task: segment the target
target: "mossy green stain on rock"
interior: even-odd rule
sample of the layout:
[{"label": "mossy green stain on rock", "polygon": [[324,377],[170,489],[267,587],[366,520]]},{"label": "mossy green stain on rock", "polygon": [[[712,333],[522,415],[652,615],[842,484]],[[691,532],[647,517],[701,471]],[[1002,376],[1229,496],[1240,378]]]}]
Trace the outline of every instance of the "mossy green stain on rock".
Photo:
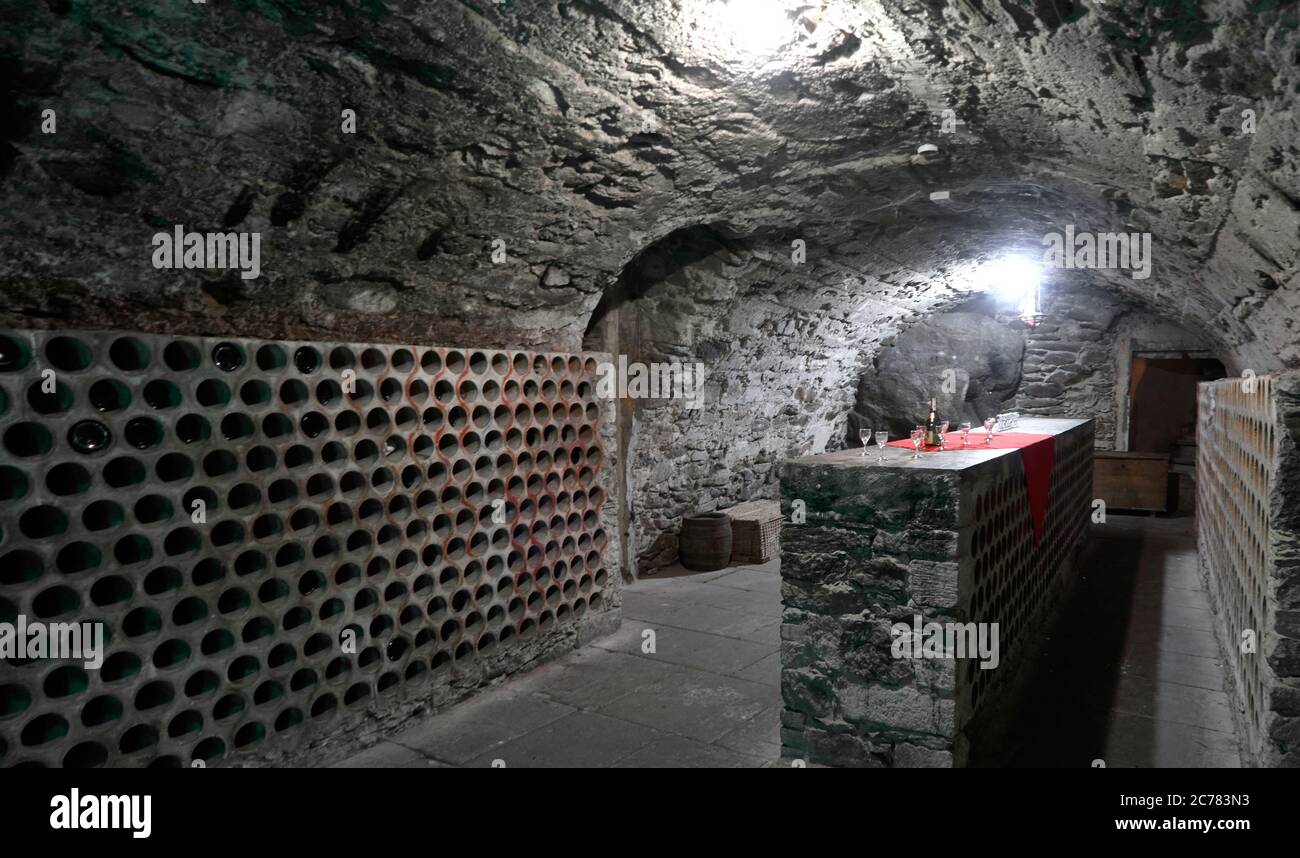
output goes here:
[{"label": "mossy green stain on rock", "polygon": [[790,465],[782,471],[781,493],[785,506],[794,499],[802,500],[810,522],[824,514],[841,526],[857,525],[894,531],[908,527],[914,519],[922,518],[933,526],[955,527],[958,497],[952,475],[921,472],[874,471],[864,468],[849,468],[819,465]]},{"label": "mossy green stain on rock", "polygon": [[341,47],[364,58],[377,68],[414,79],[422,84],[436,89],[466,94],[473,91],[468,87],[455,83],[456,71],[450,67],[431,62],[398,55],[377,46],[367,38],[361,35],[339,41]]},{"label": "mossy green stain on rock", "polygon": [[318,31],[320,20],[337,15],[345,19],[363,19],[369,22],[376,22],[388,16],[390,12],[381,0],[362,0],[356,4],[337,0],[325,3],[317,2],[302,2],[298,0],[233,0],[232,5],[241,12],[254,14],[281,25],[286,32],[295,36],[306,35]]},{"label": "mossy green stain on rock", "polygon": [[1261,18],[1266,25],[1275,21],[1282,27],[1286,29],[1295,29],[1300,26],[1300,13],[1296,8],[1300,0],[1257,0],[1248,8],[1248,12]]},{"label": "mossy green stain on rock", "polygon": [[236,0],[233,5],[241,11],[253,13],[282,26],[289,35],[300,36],[313,32],[318,28],[315,17],[302,8],[302,4],[289,2],[270,2],[270,0]]},{"label": "mossy green stain on rock", "polygon": [[127,148],[126,144],[92,126],[86,133],[87,138],[108,149],[107,160],[115,170],[134,181],[158,182],[158,177],[141,158]]},{"label": "mossy green stain on rock", "polygon": [[330,63],[315,57],[308,57],[306,61],[309,68],[318,74],[336,78],[340,77],[338,68]]},{"label": "mossy green stain on rock", "polygon": [[782,687],[783,701],[786,707],[814,719],[824,718],[832,713],[835,699],[834,686],[828,678],[811,669],[784,671]]},{"label": "mossy green stain on rock", "polygon": [[247,87],[251,83],[244,58],[236,53],[216,49],[203,44],[199,37],[207,34],[212,21],[203,5],[188,3],[133,3],[125,10],[112,8],[86,0],[70,0],[67,18],[103,38],[101,49],[111,57],[128,56],[157,73],[179,78],[195,84],[218,88]]},{"label": "mossy green stain on rock", "polygon": [[1140,19],[1130,18],[1125,10],[1105,10],[1113,16],[1102,21],[1102,34],[1118,49],[1146,54],[1158,43],[1166,38],[1185,46],[1208,42],[1212,39],[1214,23],[1206,17],[1199,0],[1148,0],[1139,13]]},{"label": "mossy green stain on rock", "polygon": [[180,22],[200,24],[207,20],[207,10],[203,5],[190,2],[179,3],[138,2],[114,5],[94,0],[69,0],[65,17],[74,22],[93,27],[112,21],[120,30],[128,30],[132,20],[164,21],[171,25]]}]

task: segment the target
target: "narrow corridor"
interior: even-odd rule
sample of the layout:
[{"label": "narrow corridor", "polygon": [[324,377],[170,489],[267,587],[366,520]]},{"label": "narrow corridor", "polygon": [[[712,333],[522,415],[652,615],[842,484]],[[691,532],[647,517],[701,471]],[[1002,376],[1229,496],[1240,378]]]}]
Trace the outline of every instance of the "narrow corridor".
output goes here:
[{"label": "narrow corridor", "polygon": [[1024,740],[1012,764],[1036,766],[1088,766],[1101,759],[1107,767],[1239,767],[1240,757],[1207,595],[1197,569],[1195,518],[1164,518],[1111,515],[1105,524],[1092,526],[1077,571],[1080,581],[1063,618],[1046,641],[1033,686],[1033,700],[1026,702]]}]

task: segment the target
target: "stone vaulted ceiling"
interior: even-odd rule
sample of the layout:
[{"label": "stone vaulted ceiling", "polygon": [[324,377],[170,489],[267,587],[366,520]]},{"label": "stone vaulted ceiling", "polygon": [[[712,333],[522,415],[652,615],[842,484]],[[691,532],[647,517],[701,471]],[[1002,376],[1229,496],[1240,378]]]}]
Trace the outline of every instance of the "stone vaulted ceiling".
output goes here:
[{"label": "stone vaulted ceiling", "polygon": [[[1295,111],[1300,5],[1291,0],[1066,2],[1062,0],[958,0],[954,2],[514,0],[407,2],[396,0],[34,1],[4,4],[1,77],[4,81],[0,248],[6,321],[11,324],[120,324],[164,330],[182,326],[270,335],[347,335],[576,348],[598,302],[638,253],[684,230],[710,228],[762,262],[764,288],[792,311],[816,314],[827,293],[867,309],[860,321],[900,324],[968,296],[978,260],[1018,247],[1036,254],[1046,230],[1152,232],[1155,273],[1143,282],[1120,272],[1090,273],[1096,282],[1211,338],[1238,369],[1299,365],[1300,137]],[[262,277],[152,268],[150,237],[173,226],[262,232]],[[57,134],[41,133],[43,109],[57,112]],[[807,263],[789,261],[793,240],[807,241]],[[356,110],[357,133],[342,133],[342,110]],[[938,145],[938,156],[917,157],[921,143]]]}]

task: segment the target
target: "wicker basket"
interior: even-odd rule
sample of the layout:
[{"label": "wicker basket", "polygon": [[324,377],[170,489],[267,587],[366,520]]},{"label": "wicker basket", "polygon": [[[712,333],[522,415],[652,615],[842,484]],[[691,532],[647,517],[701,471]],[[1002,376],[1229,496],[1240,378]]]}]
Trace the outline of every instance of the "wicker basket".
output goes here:
[{"label": "wicker basket", "polygon": [[780,552],[780,538],[781,516],[779,500],[758,500],[740,504],[724,511],[731,518],[732,536],[732,562],[761,563],[774,559]]}]

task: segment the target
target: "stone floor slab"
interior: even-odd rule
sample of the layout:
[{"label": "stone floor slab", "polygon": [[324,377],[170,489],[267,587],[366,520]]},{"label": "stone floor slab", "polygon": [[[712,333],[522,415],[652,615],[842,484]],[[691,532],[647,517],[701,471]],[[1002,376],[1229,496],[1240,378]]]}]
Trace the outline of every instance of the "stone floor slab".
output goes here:
[{"label": "stone floor slab", "polygon": [[543,693],[551,700],[580,709],[596,709],[640,688],[662,681],[675,667],[649,659],[641,659],[629,654],[590,648],[584,652],[595,653],[579,659],[567,660],[546,678]]},{"label": "stone floor slab", "polygon": [[[771,653],[772,646],[750,641],[662,625],[645,627],[654,630],[655,651],[651,653],[642,652],[646,640],[639,631],[630,637],[623,634],[618,642],[612,644],[612,649],[641,657],[722,674],[731,674],[757,662]],[[624,628],[635,627],[637,623],[625,621]]]},{"label": "stone floor slab", "polygon": [[715,579],[709,583],[717,586],[771,593],[779,593],[780,585],[780,578],[769,573],[747,569],[733,571],[727,575]]},{"label": "stone floor slab", "polygon": [[754,682],[780,687],[780,656],[779,651],[771,654],[759,661],[735,673],[737,677]]},{"label": "stone floor slab", "polygon": [[1108,767],[1179,768],[1240,768],[1240,760],[1235,737],[1229,734],[1173,722],[1160,721],[1129,713],[1115,712],[1106,738],[1105,761]]},{"label": "stone floor slab", "polygon": [[1126,675],[1118,683],[1113,708],[1120,712],[1232,734],[1234,730],[1230,705],[1226,693]]},{"label": "stone floor slab", "polygon": [[499,746],[467,762],[469,768],[490,767],[498,759],[508,768],[552,767],[557,768],[590,767],[609,767],[665,736],[653,728],[591,712],[579,710]]},{"label": "stone floor slab", "polygon": [[478,698],[452,708],[393,737],[394,742],[440,761],[460,765],[532,730],[537,729],[574,711],[572,707],[530,694],[524,696],[498,691],[487,692]]},{"label": "stone floor slab", "polygon": [[615,768],[760,768],[769,761],[763,757],[756,756],[678,736],[665,736],[632,753],[615,764]]},{"label": "stone floor slab", "polygon": [[774,707],[762,712],[718,738],[713,744],[749,755],[775,761],[780,755],[780,715],[781,707]]},{"label": "stone floor slab", "polygon": [[395,768],[417,763],[424,765],[426,758],[414,750],[391,741],[383,741],[336,764],[331,768]]},{"label": "stone floor slab", "polygon": [[700,741],[712,742],[765,710],[777,706],[780,698],[778,688],[735,678],[684,669],[659,683],[639,690],[601,708],[600,713]]}]

